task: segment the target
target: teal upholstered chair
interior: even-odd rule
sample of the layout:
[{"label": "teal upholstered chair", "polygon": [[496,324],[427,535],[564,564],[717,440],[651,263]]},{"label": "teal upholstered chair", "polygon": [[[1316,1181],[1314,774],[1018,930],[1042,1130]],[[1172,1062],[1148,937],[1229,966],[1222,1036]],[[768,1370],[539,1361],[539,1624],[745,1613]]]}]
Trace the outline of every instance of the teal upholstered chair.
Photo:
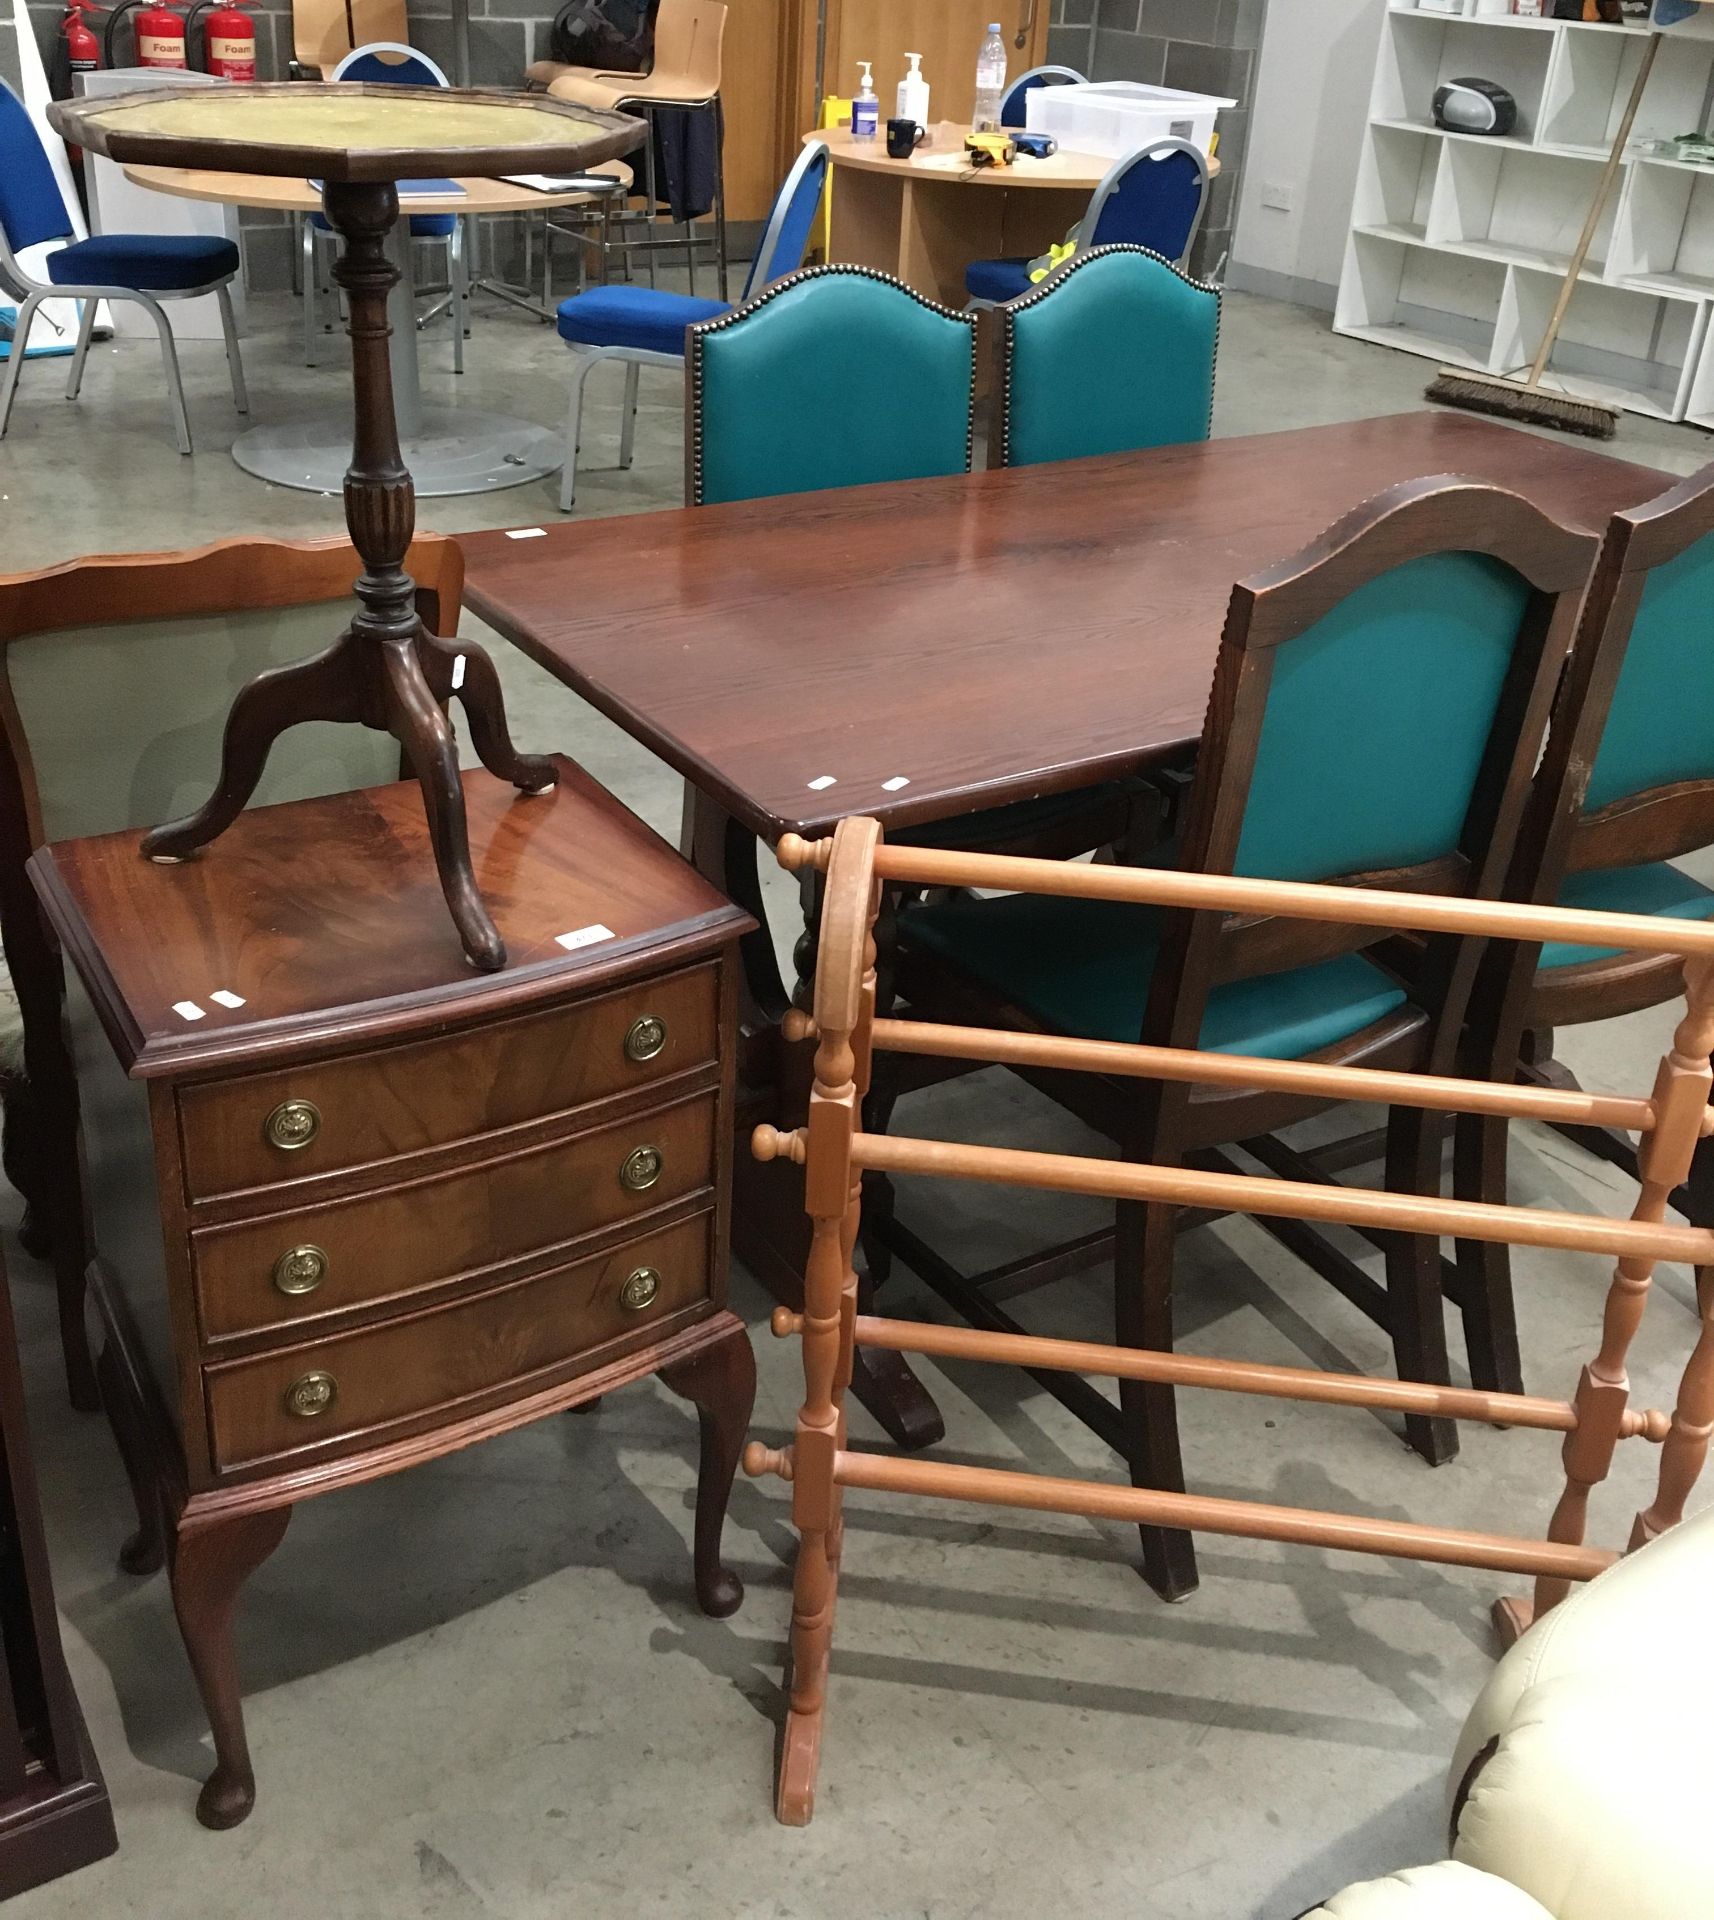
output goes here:
[{"label": "teal upholstered chair", "polygon": [[[971,465],[976,319],[951,312],[883,273],[862,266],[832,265],[799,271],[774,283],[741,307],[688,328],[687,500],[699,505],[964,473]],[[929,842],[1063,857],[1111,844],[1147,842],[1159,809],[1158,796],[1138,782],[1113,782],[993,809],[916,830]]]},{"label": "teal upholstered chair", "polygon": [[689,327],[687,341],[690,423],[688,495],[693,505],[959,473],[971,466],[975,323],[970,316],[952,313],[881,272],[837,264],[793,273],[732,312]]},{"label": "teal upholstered chair", "polygon": [[1188,277],[1162,257],[1142,247],[1115,244],[1075,256],[1035,290],[997,310],[999,373],[989,451],[990,467],[1014,466],[1204,440],[1211,430],[1221,305],[1219,290]]},{"label": "teal upholstered chair", "polygon": [[[1559,700],[1512,886],[1519,897],[1585,908],[1699,919],[1714,916],[1714,894],[1674,862],[1714,843],[1714,466],[1653,501],[1613,519]],[[1483,1071],[1564,1085],[1571,1079],[1553,1059],[1553,1031],[1678,1000],[1683,970],[1673,958],[1549,943],[1540,949],[1496,949],[1485,964],[1471,1023]],[[1480,1384],[1518,1391],[1521,1370],[1506,1248],[1459,1247],[1460,1287],[1474,1374]],[[1461,1115],[1456,1131],[1455,1180],[1460,1194],[1504,1200],[1507,1192],[1506,1123]],[[1706,1142],[1676,1203],[1699,1224],[1714,1224],[1714,1158]],[[1569,1127],[1570,1136],[1635,1177],[1637,1160],[1629,1135]]]},{"label": "teal upholstered chair", "polygon": [[[1514,494],[1446,478],[1408,483],[1370,501],[1305,552],[1234,590],[1178,857],[1188,870],[1495,896],[1503,885],[1594,543],[1556,525]],[[1436,940],[1410,992],[1376,956],[1378,932],[1275,918],[1242,920],[1022,895],[943,901],[909,908],[899,923],[898,993],[911,1016],[1336,1064],[1449,1072],[1478,954],[1464,941]],[[1044,1075],[1037,1083],[1138,1161],[1231,1167],[1222,1149],[1236,1142],[1269,1161],[1276,1130],[1318,1110],[1306,1100],[1220,1088]],[[1447,1381],[1438,1246],[1407,1236],[1387,1235],[1385,1286],[1301,1224],[1263,1222],[1387,1329],[1402,1378]],[[1120,1207],[1115,1241],[1115,1313],[1120,1342],[1164,1350],[1173,1346],[1173,1208]],[[1067,1400],[1126,1457],[1137,1485],[1183,1486],[1171,1389],[1124,1383],[1120,1409],[1085,1393]],[[1388,1116],[1387,1180],[1396,1191],[1437,1192],[1444,1129],[1434,1115],[1398,1108]],[[1196,1583],[1189,1536],[1144,1529],[1145,1571],[1167,1595]],[[1409,1439],[1433,1463],[1456,1450],[1450,1422],[1408,1419]],[[984,1295],[984,1325],[1007,1319]]]}]

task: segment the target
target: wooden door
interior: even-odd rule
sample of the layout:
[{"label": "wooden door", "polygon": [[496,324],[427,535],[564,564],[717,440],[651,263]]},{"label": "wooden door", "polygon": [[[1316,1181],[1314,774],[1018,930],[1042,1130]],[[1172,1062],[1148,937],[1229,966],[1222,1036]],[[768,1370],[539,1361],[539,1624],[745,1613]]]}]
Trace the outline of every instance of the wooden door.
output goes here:
[{"label": "wooden door", "polygon": [[[827,0],[827,29],[823,92],[849,96],[857,90],[860,61],[871,60],[882,122],[893,114],[897,86],[906,71],[906,50],[922,53],[922,71],[931,88],[930,113],[933,120],[969,123],[973,113],[976,60],[989,23],[999,18],[1006,36],[1009,74],[1013,77],[1044,62],[1052,0]],[[811,0],[805,9],[813,17],[816,8]]]}]

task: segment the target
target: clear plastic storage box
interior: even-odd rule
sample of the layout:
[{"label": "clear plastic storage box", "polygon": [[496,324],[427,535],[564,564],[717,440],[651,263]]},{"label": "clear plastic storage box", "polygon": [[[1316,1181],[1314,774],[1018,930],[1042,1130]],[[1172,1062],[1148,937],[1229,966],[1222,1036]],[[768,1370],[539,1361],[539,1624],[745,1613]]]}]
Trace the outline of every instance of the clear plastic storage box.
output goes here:
[{"label": "clear plastic storage box", "polygon": [[1232,100],[1134,82],[1106,82],[1037,87],[1026,97],[1027,129],[1051,135],[1068,151],[1118,158],[1166,138],[1183,138],[1208,153],[1219,111],[1239,104]]}]

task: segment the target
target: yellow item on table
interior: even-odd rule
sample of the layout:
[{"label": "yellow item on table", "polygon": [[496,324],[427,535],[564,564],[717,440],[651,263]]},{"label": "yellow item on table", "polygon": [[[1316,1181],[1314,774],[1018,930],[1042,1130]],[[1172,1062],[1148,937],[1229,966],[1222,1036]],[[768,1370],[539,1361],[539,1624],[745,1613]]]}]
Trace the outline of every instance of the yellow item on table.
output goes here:
[{"label": "yellow item on table", "polygon": [[1009,135],[993,132],[971,132],[964,140],[965,151],[974,166],[1010,166],[1015,152]]}]

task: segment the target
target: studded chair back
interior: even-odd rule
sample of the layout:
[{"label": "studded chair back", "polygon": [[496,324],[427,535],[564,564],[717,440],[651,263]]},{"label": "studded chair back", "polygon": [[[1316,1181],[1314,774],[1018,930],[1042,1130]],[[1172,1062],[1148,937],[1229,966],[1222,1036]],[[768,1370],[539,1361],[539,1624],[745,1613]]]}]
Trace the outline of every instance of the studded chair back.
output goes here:
[{"label": "studded chair back", "polygon": [[864,268],[830,265],[787,276],[729,314],[691,327],[687,335],[687,498],[696,505],[966,472],[971,460],[975,337],[974,317],[951,312],[883,274]]}]

